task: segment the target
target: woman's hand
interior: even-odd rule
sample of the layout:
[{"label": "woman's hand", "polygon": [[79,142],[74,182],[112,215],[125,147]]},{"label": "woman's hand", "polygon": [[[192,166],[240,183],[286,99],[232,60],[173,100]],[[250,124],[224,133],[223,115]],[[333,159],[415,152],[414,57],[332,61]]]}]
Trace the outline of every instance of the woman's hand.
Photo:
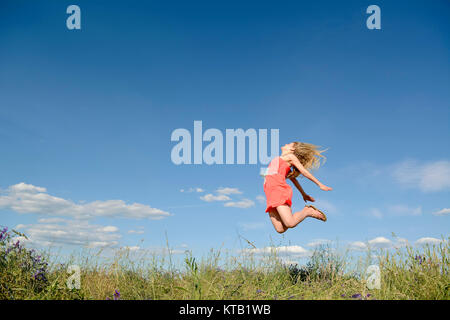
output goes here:
[{"label": "woman's hand", "polygon": [[321,190],[326,191],[331,191],[332,189],[332,188],[322,184],[319,185],[319,186]]},{"label": "woman's hand", "polygon": [[314,198],[307,194],[303,194],[303,199],[305,202],[310,201],[310,202],[314,202],[315,200]]}]

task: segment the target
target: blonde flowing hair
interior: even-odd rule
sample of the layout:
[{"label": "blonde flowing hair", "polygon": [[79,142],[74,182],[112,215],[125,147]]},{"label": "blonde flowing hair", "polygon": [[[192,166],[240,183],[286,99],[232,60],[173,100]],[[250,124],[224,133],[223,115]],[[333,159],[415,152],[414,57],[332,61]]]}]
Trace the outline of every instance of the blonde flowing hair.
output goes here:
[{"label": "blonde flowing hair", "polygon": [[[319,150],[320,147],[312,144],[300,142],[294,142],[294,149],[293,153],[298,159],[301,164],[307,169],[317,169],[325,162],[326,158],[322,153],[327,150]],[[298,177],[300,173],[297,168],[293,166],[291,171],[288,173],[287,178],[294,178]],[[321,159],[323,161],[321,164]]]}]

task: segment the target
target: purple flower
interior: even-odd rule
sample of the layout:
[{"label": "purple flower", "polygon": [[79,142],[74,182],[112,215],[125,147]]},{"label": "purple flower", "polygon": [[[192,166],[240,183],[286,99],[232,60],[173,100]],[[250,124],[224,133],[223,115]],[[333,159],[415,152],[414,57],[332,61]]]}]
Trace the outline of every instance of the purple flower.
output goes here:
[{"label": "purple flower", "polygon": [[257,295],[258,294],[262,293],[262,290],[258,289],[256,291]]},{"label": "purple flower", "polygon": [[5,228],[0,232],[0,240],[3,240],[5,237],[6,239],[7,233],[8,228],[7,227],[3,227]]},{"label": "purple flower", "polygon": [[296,296],[293,295],[290,295],[288,298],[288,300],[292,299]]},{"label": "purple flower", "polygon": [[117,290],[115,290],[114,296],[114,300],[119,300],[120,298],[120,292]]},{"label": "purple flower", "polygon": [[367,298],[371,297],[371,294],[370,293],[366,295]]},{"label": "purple flower", "polygon": [[350,297],[355,298],[361,298],[361,294],[359,293],[353,295]]},{"label": "purple flower", "polygon": [[345,297],[345,294],[341,294],[341,297]]},{"label": "purple flower", "polygon": [[424,260],[424,258],[420,255],[416,255],[415,257],[416,263],[417,261],[420,266]]}]

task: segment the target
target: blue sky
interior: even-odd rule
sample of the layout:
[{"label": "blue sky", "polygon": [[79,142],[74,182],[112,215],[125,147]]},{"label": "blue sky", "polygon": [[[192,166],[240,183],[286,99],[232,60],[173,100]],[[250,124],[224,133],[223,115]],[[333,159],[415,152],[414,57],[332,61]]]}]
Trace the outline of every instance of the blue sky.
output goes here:
[{"label": "blue sky", "polygon": [[[165,246],[167,234],[171,247],[180,252],[187,249],[201,255],[211,248],[240,248],[240,234],[260,248],[279,243],[308,251],[318,242],[337,239],[349,245],[367,241],[387,247],[396,245],[392,233],[414,245],[448,236],[450,179],[449,125],[450,115],[450,3],[437,1],[296,1],[280,3],[273,1],[150,1],[1,1],[0,10],[0,223],[26,232],[34,244],[46,247],[50,243],[72,250],[84,246],[159,248]],[[185,128],[193,132],[194,120],[202,120],[204,129],[280,129],[280,145],[294,141],[306,141],[329,148],[325,165],[314,174],[334,190],[326,193],[304,178],[300,180],[306,191],[316,198],[330,219],[325,224],[311,219],[282,235],[276,233],[258,196],[264,195],[259,171],[262,165],[173,165],[170,154],[175,143],[169,140],[174,129]],[[66,9],[72,3],[81,7],[81,30],[67,30]],[[381,8],[381,30],[368,30],[366,8],[375,3]],[[205,201],[207,194],[228,196],[228,201]],[[303,207],[301,196],[294,190],[294,210]]]}]

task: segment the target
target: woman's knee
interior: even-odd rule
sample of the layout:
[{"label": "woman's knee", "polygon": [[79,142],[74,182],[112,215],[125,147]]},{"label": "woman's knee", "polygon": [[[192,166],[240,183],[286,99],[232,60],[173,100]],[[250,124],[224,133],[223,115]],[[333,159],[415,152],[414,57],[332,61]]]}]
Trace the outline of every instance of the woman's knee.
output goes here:
[{"label": "woman's knee", "polygon": [[295,219],[290,219],[286,221],[283,221],[283,223],[286,227],[287,228],[294,228],[296,225],[295,221],[293,220]]},{"label": "woman's knee", "polygon": [[285,233],[283,232],[287,231],[287,228],[276,228],[276,231],[280,234]]}]

